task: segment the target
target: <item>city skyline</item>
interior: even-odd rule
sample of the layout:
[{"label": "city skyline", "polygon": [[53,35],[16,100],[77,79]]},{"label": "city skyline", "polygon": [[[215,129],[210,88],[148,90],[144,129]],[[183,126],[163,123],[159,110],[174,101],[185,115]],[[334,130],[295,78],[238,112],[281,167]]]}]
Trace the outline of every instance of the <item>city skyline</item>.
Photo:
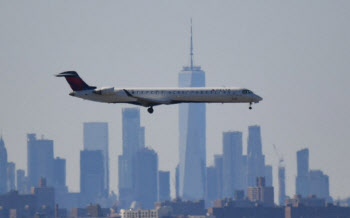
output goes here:
[{"label": "city skyline", "polygon": [[[247,126],[258,124],[262,127],[262,138],[267,164],[274,164],[279,160],[274,154],[272,144],[276,144],[285,158],[287,196],[295,192],[294,182],[297,169],[295,162],[295,151],[308,147],[313,154],[310,158],[310,169],[321,169],[330,177],[331,195],[335,197],[348,197],[350,193],[342,190],[350,181],[350,174],[346,167],[350,164],[347,156],[349,152],[347,134],[349,123],[349,103],[343,100],[348,98],[349,63],[346,56],[350,50],[348,33],[349,3],[344,1],[336,2],[323,1],[313,2],[240,2],[180,1],[169,3],[158,1],[151,3],[141,2],[102,2],[97,6],[95,2],[77,0],[73,2],[48,2],[40,1],[3,3],[0,9],[0,24],[5,34],[0,35],[0,90],[2,102],[0,109],[0,127],[8,153],[8,160],[16,162],[16,168],[26,169],[26,134],[34,132],[55,140],[55,155],[65,158],[71,167],[67,169],[67,183],[72,190],[79,190],[79,153],[83,147],[81,126],[83,122],[100,121],[109,123],[110,143],[110,172],[111,190],[117,190],[117,157],[122,152],[121,109],[124,105],[101,105],[70,98],[67,94],[69,87],[52,76],[56,73],[71,69],[79,71],[87,81],[95,81],[96,85],[139,86],[176,86],[179,67],[188,62],[189,19],[193,16],[196,54],[196,61],[206,70],[206,86],[226,86],[233,85],[248,87],[264,96],[264,101],[256,105],[252,111],[247,110],[247,105],[206,105],[207,132],[207,167],[213,163],[213,155],[221,153],[221,134],[225,131],[243,131],[243,138],[247,136]],[[178,162],[178,129],[177,118],[178,106],[157,106],[157,116],[148,116],[146,111],[140,109],[142,125],[146,126],[146,145],[150,145],[159,155],[160,170],[171,170],[171,176]],[[242,152],[246,153],[245,139]]]},{"label": "city skyline", "polygon": [[[87,150],[85,149],[80,152],[80,177],[84,179],[82,184],[81,182],[81,187],[87,187],[79,189],[82,195],[86,196],[86,199],[91,199],[86,202],[95,200],[97,202],[102,199],[104,190],[103,186],[104,168],[102,150]],[[296,164],[300,170],[300,174],[307,178],[307,184],[312,184],[311,186],[307,185],[305,193],[296,192],[288,196],[290,198],[300,193],[302,197],[306,197],[311,194],[313,194],[324,199],[329,202],[332,202],[332,196],[329,196],[329,189],[330,185],[328,176],[323,174],[322,169],[312,170],[309,169],[309,149],[305,148],[296,152]],[[29,143],[34,145],[37,144],[40,146],[48,146],[49,152],[43,151],[47,154],[40,156],[44,161],[48,161],[47,158],[51,158],[52,154],[52,161],[60,163],[64,168],[60,167],[63,170],[52,169],[52,176],[51,180],[58,180],[60,184],[54,183],[48,185],[49,187],[53,187],[60,192],[65,192],[69,191],[72,192],[72,190],[65,186],[65,168],[66,168],[65,159],[59,158],[60,157],[53,158],[53,154],[49,151],[53,149],[54,139],[36,139],[36,134],[27,134]],[[140,178],[158,178],[154,175],[163,171],[158,171],[158,154],[153,150],[146,147],[141,147],[135,151],[135,154],[139,155],[136,159],[133,157],[135,163],[143,163],[138,166],[146,167],[141,172],[137,167],[134,169],[139,171],[137,174]],[[234,147],[230,148],[234,151],[229,151],[223,147],[225,154],[215,155],[214,159],[225,157],[225,155],[239,155],[241,151],[239,147],[242,145],[242,132],[234,131],[236,132],[223,132],[223,141],[222,146],[224,147],[231,144]],[[242,179],[243,184],[238,184],[238,187],[233,187],[231,191],[225,191],[225,183],[219,184],[215,181],[215,186],[221,186],[222,192],[222,196],[220,193],[219,188],[212,186],[211,187],[219,199],[226,197],[234,197],[233,192],[243,190],[245,195],[247,195],[247,188],[255,186],[255,184],[249,185],[247,179]],[[141,127],[138,121],[139,119],[138,108],[125,108],[125,111],[129,120],[125,122],[130,122],[132,127],[137,127],[142,131],[138,133],[143,135],[145,127]],[[142,183],[135,183],[135,192],[131,186],[131,194],[129,197],[130,203],[132,200],[143,199],[146,197],[139,197],[137,193],[141,190],[148,190],[147,185],[142,188],[139,184],[145,185]],[[145,151],[149,154],[156,155],[156,168],[153,167],[153,173],[150,169],[155,165],[151,162],[143,162],[150,158],[146,156],[139,156]],[[275,190],[274,200],[276,204],[279,204],[279,194],[277,190],[279,189],[279,184],[272,184]],[[157,189],[154,190],[150,189],[150,193],[154,194],[153,199],[154,203],[158,198]],[[30,177],[27,172],[25,175],[28,179],[26,183],[27,187],[27,193],[30,189]],[[238,167],[243,168],[242,173],[248,177],[247,171],[249,166],[245,165],[244,167],[238,165]],[[225,168],[222,168],[223,172],[221,173],[222,181],[229,181],[227,175],[225,178]],[[264,174],[264,184],[266,180],[266,187],[272,185],[267,182],[269,175]],[[5,144],[2,136],[1,139],[1,144],[4,150],[6,148]],[[214,165],[207,166],[207,169],[212,169],[217,167],[217,163]],[[298,186],[298,177],[295,177],[295,183],[289,185]],[[252,128],[256,129],[258,128],[260,132],[260,126],[254,125],[256,126],[249,126],[248,129]],[[267,165],[261,168],[262,173],[266,173],[265,167],[270,167]],[[153,177],[147,177],[147,172],[152,172]],[[171,175],[169,180],[174,180],[176,175]],[[174,189],[174,184],[169,184],[170,189]],[[46,169],[41,167],[36,167],[35,170]],[[151,208],[151,204],[147,204],[146,208]],[[274,165],[273,168],[278,168],[280,165]],[[215,174],[210,173],[212,175],[219,176],[216,171]],[[42,175],[49,173],[44,170]],[[10,165],[16,165],[8,160]],[[16,168],[16,171],[23,171],[19,168]],[[90,170],[91,172],[87,174],[85,170]],[[209,180],[213,181],[212,178],[207,178],[207,182]],[[231,173],[238,173],[231,169]],[[96,178],[100,182],[93,182]],[[175,196],[171,194],[171,199],[175,198]],[[256,181],[259,176],[261,174],[257,174]],[[254,135],[260,137],[260,134],[255,134]],[[221,168],[226,166],[222,163]],[[118,199],[122,200],[119,194]],[[258,148],[258,153],[262,150]],[[60,174],[55,176],[55,172]],[[16,188],[20,191],[20,186]],[[81,158],[84,155],[85,160]],[[326,179],[326,183],[324,183],[324,178]],[[88,193],[84,190],[89,190],[89,193]],[[36,175],[37,178],[39,182],[39,177]],[[154,187],[158,187],[157,183]],[[278,178],[278,175],[273,176]],[[35,179],[32,179],[35,184]],[[32,185],[37,187],[37,184]],[[146,192],[142,193],[145,196]],[[128,205],[121,204],[123,205],[123,207]],[[248,136],[247,139],[252,138]],[[152,167],[147,169],[148,166]],[[108,126],[108,123],[104,124]],[[246,156],[242,156],[243,159]],[[19,184],[17,180],[17,186]],[[145,159],[141,162],[144,157]],[[137,139],[139,141],[143,141],[138,139]],[[63,182],[61,178],[63,178]],[[140,186],[140,188],[136,187]]]}]

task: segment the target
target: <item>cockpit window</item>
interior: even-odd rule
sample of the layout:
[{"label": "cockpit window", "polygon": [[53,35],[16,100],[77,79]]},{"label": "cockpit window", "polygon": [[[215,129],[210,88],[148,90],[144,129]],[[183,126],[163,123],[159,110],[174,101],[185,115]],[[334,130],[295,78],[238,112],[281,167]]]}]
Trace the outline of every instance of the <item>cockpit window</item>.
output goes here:
[{"label": "cockpit window", "polygon": [[242,94],[251,94],[252,92],[252,91],[245,89],[243,91],[242,89]]}]

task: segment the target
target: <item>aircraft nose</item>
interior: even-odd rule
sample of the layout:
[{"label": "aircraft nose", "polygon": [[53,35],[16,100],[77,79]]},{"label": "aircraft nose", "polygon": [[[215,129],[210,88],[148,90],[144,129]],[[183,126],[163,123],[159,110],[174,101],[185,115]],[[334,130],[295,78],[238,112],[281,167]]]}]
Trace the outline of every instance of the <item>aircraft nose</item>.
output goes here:
[{"label": "aircraft nose", "polygon": [[258,100],[258,101],[262,101],[264,99],[258,95],[256,95],[256,96]]}]

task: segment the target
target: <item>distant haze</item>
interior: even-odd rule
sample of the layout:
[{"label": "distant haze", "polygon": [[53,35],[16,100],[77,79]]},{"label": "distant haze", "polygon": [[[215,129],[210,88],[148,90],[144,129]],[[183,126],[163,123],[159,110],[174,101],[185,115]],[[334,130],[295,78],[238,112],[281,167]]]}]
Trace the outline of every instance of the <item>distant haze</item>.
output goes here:
[{"label": "distant haze", "polygon": [[[109,131],[110,181],[111,190],[117,191],[117,158],[122,148],[121,109],[130,105],[104,104],[86,101],[69,96],[70,88],[63,78],[54,78],[54,74],[68,70],[76,70],[89,85],[127,87],[151,87],[178,86],[178,73],[184,65],[189,65],[189,46],[190,18],[193,17],[194,45],[194,62],[206,72],[206,86],[235,86],[248,88],[265,98],[250,111],[247,104],[207,104],[207,165],[213,164],[213,155],[222,153],[222,132],[230,130],[243,131],[244,153],[246,153],[247,131],[249,125],[261,125],[263,146],[266,162],[274,166],[274,184],[277,185],[277,169],[278,157],[272,148],[274,143],[286,161],[286,183],[287,195],[295,195],[296,151],[307,146],[310,150],[310,169],[322,169],[330,178],[330,192],[334,198],[350,196],[349,145],[350,115],[349,89],[350,73],[350,32],[349,28],[350,12],[350,1],[331,1],[316,0],[304,1],[209,1],[205,0],[191,1],[186,0],[170,1],[159,0],[151,1],[78,0],[72,1],[0,1],[0,127],[8,153],[8,160],[16,162],[16,168],[26,169],[27,162],[26,133],[36,133],[54,141],[54,155],[67,159],[67,181],[70,191],[79,191],[79,153],[83,148],[83,122],[108,122]],[[171,170],[171,178],[178,161],[178,106],[156,106],[153,115],[147,113],[146,108],[141,108],[141,125],[145,126],[146,146],[152,147],[159,155],[160,170]],[[174,197],[174,179],[171,180],[172,193]]]}]

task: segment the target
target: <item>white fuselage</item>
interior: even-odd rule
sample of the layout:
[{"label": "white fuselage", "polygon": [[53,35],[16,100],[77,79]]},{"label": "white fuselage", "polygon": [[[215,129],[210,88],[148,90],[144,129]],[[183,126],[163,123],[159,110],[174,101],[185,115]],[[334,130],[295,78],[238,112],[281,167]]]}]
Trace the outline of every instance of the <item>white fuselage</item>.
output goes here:
[{"label": "white fuselage", "polygon": [[193,87],[185,88],[115,88],[111,88],[103,88],[92,90],[85,90],[72,92],[70,95],[88,100],[109,103],[127,103],[140,105],[148,107],[164,104],[191,103],[257,103],[263,99],[247,89],[237,88],[201,87],[191,88]]}]

